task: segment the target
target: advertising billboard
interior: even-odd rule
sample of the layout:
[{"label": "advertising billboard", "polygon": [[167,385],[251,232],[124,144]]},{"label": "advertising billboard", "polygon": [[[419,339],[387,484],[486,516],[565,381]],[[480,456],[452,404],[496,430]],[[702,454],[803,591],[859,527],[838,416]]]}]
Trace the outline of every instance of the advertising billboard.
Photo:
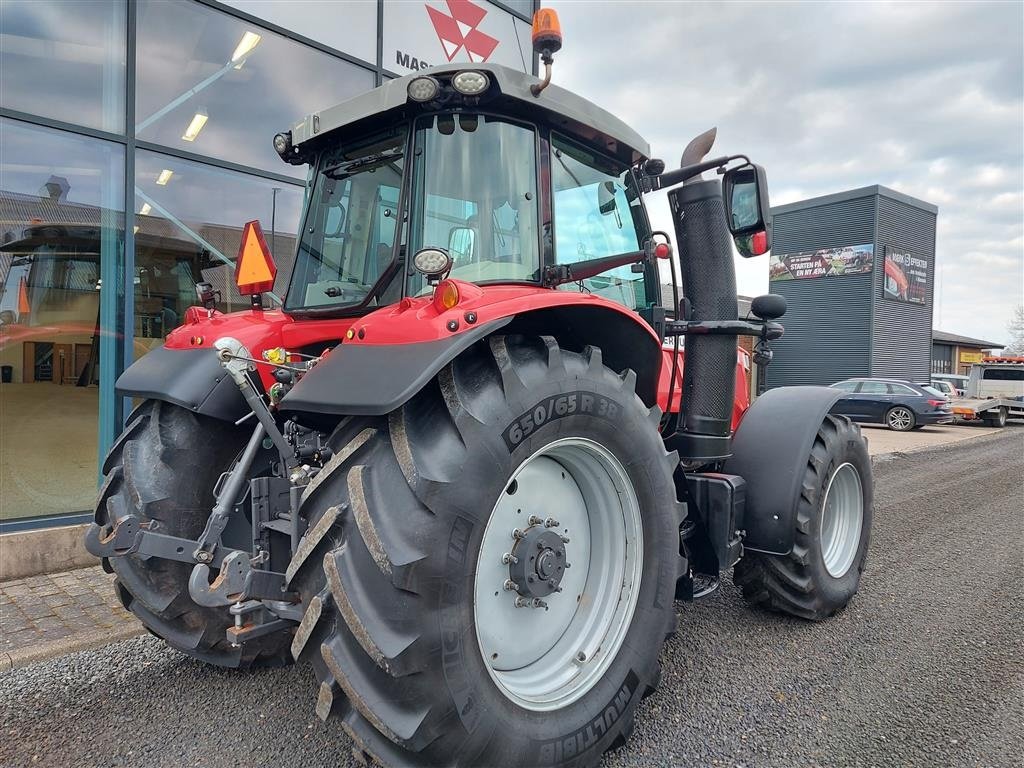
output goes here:
[{"label": "advertising billboard", "polygon": [[874,251],[874,245],[869,243],[785,254],[772,253],[770,259],[770,280],[787,280],[815,278],[867,273],[872,271]]},{"label": "advertising billboard", "polygon": [[883,296],[887,299],[919,304],[926,304],[928,281],[928,258],[916,256],[907,251],[886,246],[884,250],[884,267]]},{"label": "advertising billboard", "polygon": [[399,74],[405,74],[434,65],[456,62],[477,63],[484,62],[501,64],[529,73],[534,59],[531,44],[531,24],[483,0],[385,0],[383,7],[383,67]]}]

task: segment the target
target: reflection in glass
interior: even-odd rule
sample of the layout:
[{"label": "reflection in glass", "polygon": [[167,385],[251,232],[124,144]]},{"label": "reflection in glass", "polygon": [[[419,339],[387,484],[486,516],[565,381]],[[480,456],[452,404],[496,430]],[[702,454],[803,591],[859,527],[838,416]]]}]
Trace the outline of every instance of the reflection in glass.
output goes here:
[{"label": "reflection in glass", "polygon": [[102,130],[120,133],[124,131],[124,113],[126,22],[125,0],[77,0],[73,2],[43,2],[39,0],[3,0],[0,4],[0,89],[5,107]]},{"label": "reflection in glass", "polygon": [[[637,232],[645,229],[640,201],[628,169],[556,136],[553,140],[552,178],[555,233],[555,254],[557,263],[568,264],[636,251],[641,248],[641,238]],[[585,289],[635,309],[644,306],[644,274],[635,272],[627,265],[582,281]],[[569,285],[566,290],[577,290],[576,285]]]},{"label": "reflection in glass", "polygon": [[[105,286],[101,276],[118,268],[123,252],[123,198],[124,159],[122,146],[8,120],[0,120],[0,389],[3,423],[0,432],[1,487],[0,520],[90,509],[94,500],[98,456],[97,433],[101,371],[100,349],[110,349],[115,331],[100,322],[101,302],[117,304],[118,280]],[[101,383],[112,388],[112,376]],[[111,361],[104,360],[103,378]]]},{"label": "reflection in glass", "polygon": [[283,163],[272,147],[272,135],[293,125],[309,113],[329,107],[373,87],[374,73],[199,3],[174,3],[146,0],[139,3],[136,108],[136,132],[139,139],[301,178],[305,169]]},{"label": "reflection in glass", "polygon": [[[249,220],[258,219],[279,268],[275,293],[282,295],[294,260],[295,237],[303,195],[302,188],[141,150],[136,155],[135,207],[136,213],[134,292],[136,356],[162,343],[167,333],[182,323],[185,310],[196,303],[195,283],[209,281],[222,297],[217,307],[226,313],[250,307],[249,297],[240,297],[234,285],[234,261],[238,253],[243,225]],[[169,170],[165,184],[158,181]]]}]

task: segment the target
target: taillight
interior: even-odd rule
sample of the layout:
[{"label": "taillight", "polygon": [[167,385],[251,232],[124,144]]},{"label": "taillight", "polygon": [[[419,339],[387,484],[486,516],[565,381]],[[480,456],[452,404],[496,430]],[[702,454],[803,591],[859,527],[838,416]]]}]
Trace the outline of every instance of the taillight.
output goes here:
[{"label": "taillight", "polygon": [[928,399],[927,404],[934,408],[938,408],[947,404],[945,400]]}]

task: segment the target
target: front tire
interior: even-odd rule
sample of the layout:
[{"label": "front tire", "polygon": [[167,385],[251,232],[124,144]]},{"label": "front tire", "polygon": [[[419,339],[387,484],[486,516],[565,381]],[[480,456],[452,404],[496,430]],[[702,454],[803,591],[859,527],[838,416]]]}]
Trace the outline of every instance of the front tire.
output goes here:
[{"label": "front tire", "polygon": [[[304,496],[300,510],[311,526],[289,571],[308,608],[292,646],[295,656],[312,662],[321,683],[316,709],[321,718],[338,717],[360,750],[387,765],[513,766],[547,764],[590,766],[629,737],[637,704],[658,683],[660,648],[675,624],[674,586],[685,565],[678,544],[683,507],[677,502],[671,475],[678,460],[666,453],[657,431],[659,411],[648,412],[634,392],[635,375],[618,375],[602,365],[600,351],[590,347],[581,354],[561,350],[552,338],[493,337],[462,355],[411,401],[387,418],[349,420],[331,437],[337,453]],[[596,670],[582,686],[557,659],[527,680],[502,670],[503,654],[518,654],[526,669],[547,622],[568,621],[550,632],[555,653],[559,632],[572,633],[572,618],[610,589],[617,597],[627,581],[629,611],[619,616],[621,633],[608,632],[564,657],[582,679]],[[518,592],[504,584],[515,564],[502,561],[502,548],[529,557],[511,533],[514,527],[554,563],[558,544],[545,544],[544,533],[566,538],[564,556],[576,566],[560,576],[562,590],[542,597],[549,607],[514,607]],[[604,498],[622,532],[634,545],[616,550],[607,539],[615,524],[605,526],[605,550],[590,536],[595,552],[621,558],[622,571],[596,585],[590,581],[585,540],[602,526],[569,508],[568,497],[589,491],[573,479],[604,472],[618,490]]]},{"label": "front tire", "polygon": [[[104,462],[105,483],[100,491],[94,522],[108,528],[126,514],[135,514],[140,521],[156,523],[155,531],[194,540],[201,535],[214,504],[212,491],[220,474],[228,469],[246,440],[245,432],[227,422],[201,416],[167,402],[149,400],[136,409]],[[192,565],[155,557],[144,559],[134,554],[104,559],[104,568],[116,574],[115,588],[124,607],[133,613],[150,632],[189,656],[223,667],[276,666],[290,662],[288,633],[279,632],[232,647],[225,635],[233,620],[227,609],[198,606],[190,597],[188,583]]]},{"label": "front tire", "polygon": [[870,461],[866,443],[858,427],[845,417],[828,415],[819,429],[806,465],[797,511],[794,544],[789,555],[777,555],[749,552],[735,565],[734,579],[747,601],[753,605],[813,620],[824,619],[843,609],[858,590],[867,554],[872,518],[873,487]]}]

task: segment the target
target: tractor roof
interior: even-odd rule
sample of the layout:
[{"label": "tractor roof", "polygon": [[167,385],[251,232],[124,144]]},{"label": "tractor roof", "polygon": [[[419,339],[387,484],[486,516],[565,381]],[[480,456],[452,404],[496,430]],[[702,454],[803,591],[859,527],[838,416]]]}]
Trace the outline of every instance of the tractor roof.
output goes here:
[{"label": "tractor roof", "polygon": [[537,77],[503,66],[494,64],[447,64],[432,67],[398,78],[337,105],[309,115],[291,130],[292,144],[297,149],[307,142],[318,143],[326,135],[364,122],[377,123],[386,115],[393,113],[398,119],[410,106],[421,112],[421,106],[408,98],[407,87],[412,79],[425,75],[437,77],[451,76],[460,71],[471,70],[487,73],[500,95],[487,99],[481,108],[511,117],[544,122],[588,144],[596,146],[625,162],[631,164],[650,157],[649,144],[635,131],[618,118],[584,98],[552,84],[536,97],[531,93],[530,86],[541,81]]}]

